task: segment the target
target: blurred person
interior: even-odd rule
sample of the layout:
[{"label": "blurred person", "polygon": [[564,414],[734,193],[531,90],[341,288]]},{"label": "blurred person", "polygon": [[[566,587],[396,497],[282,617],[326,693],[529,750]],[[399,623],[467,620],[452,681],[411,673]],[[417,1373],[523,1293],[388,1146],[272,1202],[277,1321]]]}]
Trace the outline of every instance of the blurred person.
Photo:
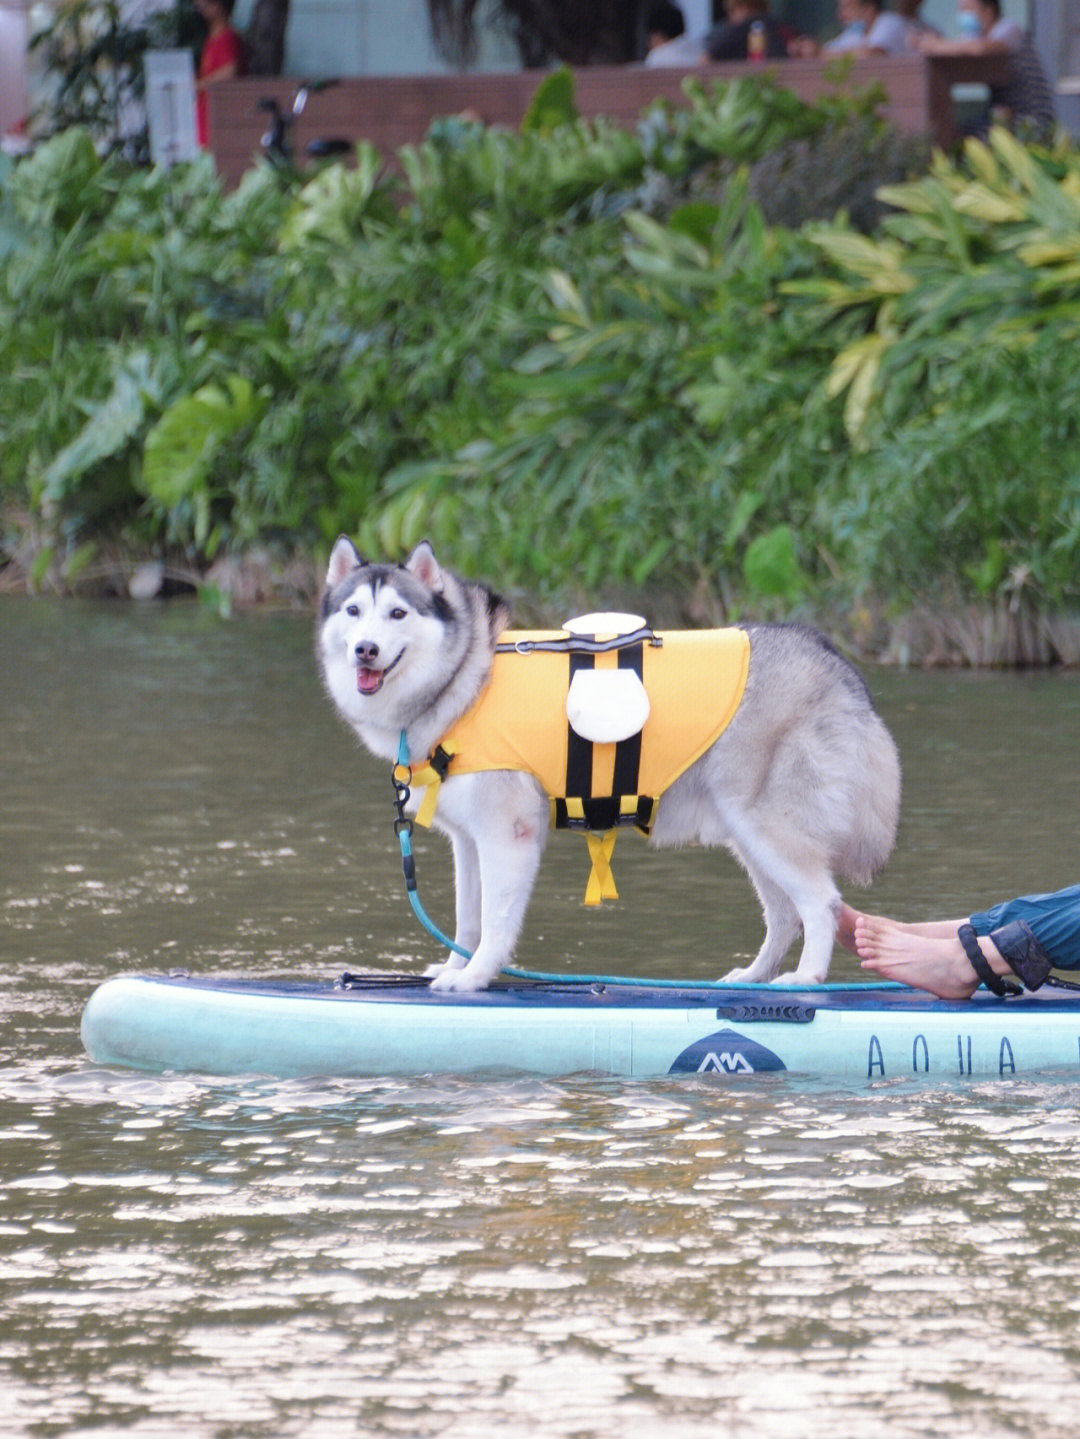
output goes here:
[{"label": "blurred person", "polygon": [[879,0],[839,0],[838,17],[843,28],[837,36],[823,45],[812,39],[801,40],[792,46],[793,53],[803,56],[823,54],[863,54],[882,53],[900,55],[915,52],[915,28],[910,19],[898,11],[886,11]]},{"label": "blurred person", "polygon": [[207,36],[200,55],[196,85],[197,109],[197,130],[199,145],[208,149],[210,142],[209,109],[206,91],[207,86],[244,75],[247,68],[246,49],[242,38],[231,22],[234,0],[196,0],[196,7],[207,26]]},{"label": "blurred person", "polygon": [[923,37],[932,36],[940,36],[941,32],[934,26],[928,23],[921,15],[923,0],[894,0],[893,7],[898,15],[907,20],[911,28],[909,37],[917,49]]},{"label": "blurred person", "polygon": [[785,58],[789,54],[787,33],[784,26],[769,14],[767,0],[728,0],[727,20],[710,30],[705,37],[705,51],[710,60],[719,62],[752,58]]},{"label": "blurred person", "polygon": [[698,65],[704,58],[704,48],[702,39],[687,35],[683,12],[678,5],[670,3],[657,3],[650,8],[646,21],[647,41],[648,49],[644,64],[651,66],[674,67]]},{"label": "blurred person", "polygon": [[1025,123],[1044,139],[1053,131],[1056,117],[1053,91],[1029,33],[1014,20],[1002,16],[1000,0],[960,0],[957,15],[958,38],[924,37],[919,43],[923,52],[933,54],[1006,54],[1012,58],[1011,76],[1004,85],[990,87],[990,107],[1008,124]]}]

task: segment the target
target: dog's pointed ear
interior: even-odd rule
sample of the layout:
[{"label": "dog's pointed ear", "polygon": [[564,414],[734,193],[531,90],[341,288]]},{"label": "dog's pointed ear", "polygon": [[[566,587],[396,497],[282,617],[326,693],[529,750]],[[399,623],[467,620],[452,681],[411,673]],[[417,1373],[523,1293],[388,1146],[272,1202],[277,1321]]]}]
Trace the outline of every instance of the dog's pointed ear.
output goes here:
[{"label": "dog's pointed ear", "polygon": [[326,589],[333,589],[345,579],[357,568],[366,563],[351,540],[343,534],[337,538],[331,553],[326,578]]},{"label": "dog's pointed ear", "polygon": [[511,608],[509,603],[501,596],[492,591],[487,590],[487,599],[489,630],[492,643],[496,642],[504,630],[508,627],[511,615]]},{"label": "dog's pointed ear", "polygon": [[443,587],[442,571],[429,541],[425,540],[418,544],[406,563],[405,568],[433,593],[439,593]]}]

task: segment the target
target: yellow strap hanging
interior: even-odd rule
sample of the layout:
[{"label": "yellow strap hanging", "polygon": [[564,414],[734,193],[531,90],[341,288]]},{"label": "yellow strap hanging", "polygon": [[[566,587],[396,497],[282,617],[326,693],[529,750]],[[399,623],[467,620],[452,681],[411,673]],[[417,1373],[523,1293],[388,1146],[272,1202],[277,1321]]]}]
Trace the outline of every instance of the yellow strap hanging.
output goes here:
[{"label": "yellow strap hanging", "polygon": [[[411,775],[412,783],[425,789],[425,795],[416,815],[416,823],[425,827],[430,827],[437,807],[442,781],[441,775],[429,762],[412,770]],[[448,744],[440,747],[449,760],[456,753],[456,749]]]},{"label": "yellow strap hanging", "polygon": [[617,836],[616,829],[603,834],[588,832],[586,838],[592,864],[584,902],[588,906],[599,905],[604,899],[613,900],[619,898],[610,865]]},{"label": "yellow strap hanging", "polygon": [[431,770],[423,773],[430,773],[431,778],[421,781],[418,774],[416,782],[425,784],[425,796],[416,814],[416,823],[425,827],[430,827],[437,806],[441,784],[439,777]]},{"label": "yellow strap hanging", "polygon": [[[618,830],[611,830],[604,833],[587,832],[585,836],[592,864],[584,901],[587,906],[597,906],[604,900],[616,900],[618,896],[611,865]],[[409,779],[413,785],[424,788],[425,794],[416,816],[416,824],[430,828],[438,803],[442,781],[441,775],[429,762],[409,770]],[[582,818],[584,812],[581,800],[571,797],[567,802],[569,811],[579,810]],[[449,756],[455,752],[444,744],[443,749]],[[396,778],[400,767],[395,767]]]}]

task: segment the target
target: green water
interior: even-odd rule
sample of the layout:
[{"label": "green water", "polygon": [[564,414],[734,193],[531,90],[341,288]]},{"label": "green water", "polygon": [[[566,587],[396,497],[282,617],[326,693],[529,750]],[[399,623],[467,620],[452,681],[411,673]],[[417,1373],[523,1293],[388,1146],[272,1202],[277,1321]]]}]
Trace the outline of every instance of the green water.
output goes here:
[{"label": "green water", "polygon": [[[266,614],[223,625],[192,609],[100,607],[5,600],[0,610],[0,1435],[186,1435],[220,1439],[373,1435],[699,1436],[1071,1436],[1080,1388],[1079,1086],[1071,1073],[1020,1080],[821,1085],[775,1075],[741,1083],[700,1077],[642,1083],[597,1079],[286,1081],[141,1076],[97,1069],[81,1055],[77,1021],[91,989],[111,972],[152,967],[310,977],[365,963],[420,969],[438,956],[404,902],[386,768],[362,755],[319,691],[306,621]],[[870,673],[870,683],[901,748],[907,783],[896,857],[860,902],[915,917],[960,911],[1011,892],[1075,882],[1080,868],[1080,676]],[[589,914],[580,905],[587,868],[580,840],[553,839],[517,959],[526,967],[585,972],[597,966],[669,977],[712,977],[755,952],[760,923],[750,886],[724,855],[656,854],[628,835],[615,851],[621,903]],[[424,902],[450,923],[449,863],[438,840],[419,841]],[[839,955],[832,977],[857,977],[854,961]]]}]

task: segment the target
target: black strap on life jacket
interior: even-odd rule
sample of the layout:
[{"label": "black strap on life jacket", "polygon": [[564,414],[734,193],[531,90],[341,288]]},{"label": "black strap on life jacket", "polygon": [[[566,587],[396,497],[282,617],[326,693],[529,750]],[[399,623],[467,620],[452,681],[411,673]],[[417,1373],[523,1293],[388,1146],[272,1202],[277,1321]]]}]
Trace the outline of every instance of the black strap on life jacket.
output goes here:
[{"label": "black strap on life jacket", "polygon": [[[642,738],[641,731],[615,744],[612,795],[594,796],[592,790],[594,743],[577,734],[568,724],[568,734],[565,796],[554,800],[554,827],[606,832],[622,825],[633,825],[647,833],[652,822],[656,799],[638,794]],[[642,679],[644,637],[639,631],[637,636],[619,636],[620,644],[606,647],[618,649],[618,667],[633,669]],[[579,670],[595,668],[594,651],[572,650],[569,655],[570,681]]]},{"label": "black strap on life jacket", "polygon": [[523,638],[517,641],[504,641],[496,644],[494,652],[526,654],[537,652],[575,653],[592,654],[608,652],[636,646],[640,649],[645,641],[653,647],[661,647],[664,641],[648,625],[631,632],[601,638],[591,635],[565,633],[542,639]]},{"label": "black strap on life jacket", "polygon": [[[592,774],[593,744],[576,733],[572,727],[568,726],[568,733],[565,796],[592,802]],[[569,655],[570,683],[578,671],[595,667],[593,654],[577,652]],[[558,799],[556,803],[556,827],[574,827],[568,813],[565,799]],[[577,827],[610,829],[610,824],[586,824],[583,818],[577,821]]]}]

